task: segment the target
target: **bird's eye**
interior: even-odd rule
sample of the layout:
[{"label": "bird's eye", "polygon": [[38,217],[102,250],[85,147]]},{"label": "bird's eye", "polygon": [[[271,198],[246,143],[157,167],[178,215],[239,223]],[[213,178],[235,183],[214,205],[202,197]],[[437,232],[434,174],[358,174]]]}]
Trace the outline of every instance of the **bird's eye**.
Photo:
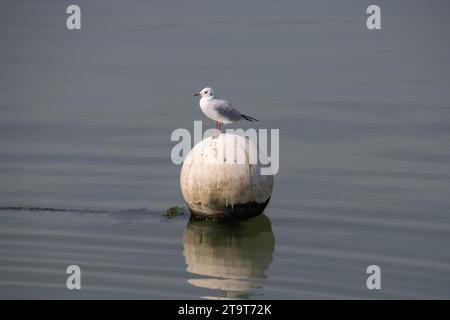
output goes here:
[{"label": "bird's eye", "polygon": [[212,93],[210,93],[210,96],[212,96]]}]

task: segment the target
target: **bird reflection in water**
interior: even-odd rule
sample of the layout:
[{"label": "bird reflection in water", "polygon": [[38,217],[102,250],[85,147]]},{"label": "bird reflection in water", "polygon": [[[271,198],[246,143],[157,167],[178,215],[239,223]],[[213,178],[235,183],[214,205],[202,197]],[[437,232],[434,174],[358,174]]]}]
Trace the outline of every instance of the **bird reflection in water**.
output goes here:
[{"label": "bird reflection in water", "polygon": [[263,215],[241,222],[220,223],[212,221],[196,221],[192,217],[186,226],[183,236],[184,254],[188,272],[205,277],[188,279],[189,283],[197,287],[219,290],[218,296],[206,296],[202,298],[211,299],[245,299],[255,295],[257,290],[263,286],[266,277],[265,273],[273,259],[273,253],[275,245],[275,240],[270,221],[268,217]]}]

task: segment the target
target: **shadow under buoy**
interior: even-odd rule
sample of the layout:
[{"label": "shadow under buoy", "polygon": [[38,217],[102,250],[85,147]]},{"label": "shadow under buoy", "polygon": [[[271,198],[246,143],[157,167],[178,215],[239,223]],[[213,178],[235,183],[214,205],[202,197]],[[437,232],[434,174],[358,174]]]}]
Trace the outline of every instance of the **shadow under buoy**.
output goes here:
[{"label": "shadow under buoy", "polygon": [[215,299],[239,299],[248,298],[256,293],[264,284],[265,273],[272,261],[275,244],[275,239],[269,218],[263,214],[254,218],[239,222],[219,223],[212,221],[206,221],[191,219],[187,224],[183,235],[184,255],[187,266],[186,270],[192,274],[203,276],[205,278],[194,278],[186,280],[191,284],[197,287],[218,290],[218,296],[206,296],[202,298]]}]

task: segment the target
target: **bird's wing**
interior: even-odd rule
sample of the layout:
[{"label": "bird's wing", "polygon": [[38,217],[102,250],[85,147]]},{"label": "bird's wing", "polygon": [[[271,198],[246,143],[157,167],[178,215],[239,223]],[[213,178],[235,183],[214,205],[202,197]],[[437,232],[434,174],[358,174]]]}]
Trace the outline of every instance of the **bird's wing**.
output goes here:
[{"label": "bird's wing", "polygon": [[223,117],[229,121],[233,121],[231,122],[237,121],[242,119],[242,116],[240,112],[233,108],[229,102],[224,100],[216,100],[213,105],[214,110],[222,117]]}]

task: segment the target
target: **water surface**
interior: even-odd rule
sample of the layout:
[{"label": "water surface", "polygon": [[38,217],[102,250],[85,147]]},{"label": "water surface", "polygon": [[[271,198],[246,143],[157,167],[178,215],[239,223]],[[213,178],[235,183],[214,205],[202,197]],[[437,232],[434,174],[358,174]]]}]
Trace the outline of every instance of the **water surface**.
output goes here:
[{"label": "water surface", "polygon": [[[382,9],[382,30],[373,32],[365,29],[366,4],[359,1],[157,1],[77,1],[82,9],[82,31],[70,32],[65,29],[65,3],[42,1],[5,1],[0,12],[0,251],[0,298],[250,298],[326,299],[361,298],[450,298],[450,63],[450,12],[447,1],[378,1]],[[240,110],[261,120],[256,127],[280,129],[280,166],[272,199],[263,216],[239,224],[223,225],[190,221],[188,214],[168,220],[160,215],[167,207],[185,207],[179,189],[179,167],[170,162],[171,132],[178,127],[193,130],[193,120],[204,120],[203,127],[215,125],[201,114],[192,93],[209,84],[218,94],[231,100]],[[82,291],[69,291],[65,287],[67,265],[76,264],[82,268]],[[370,292],[366,287],[366,268],[373,263],[382,269],[382,290]],[[248,127],[255,124],[242,123],[230,127]]]}]

